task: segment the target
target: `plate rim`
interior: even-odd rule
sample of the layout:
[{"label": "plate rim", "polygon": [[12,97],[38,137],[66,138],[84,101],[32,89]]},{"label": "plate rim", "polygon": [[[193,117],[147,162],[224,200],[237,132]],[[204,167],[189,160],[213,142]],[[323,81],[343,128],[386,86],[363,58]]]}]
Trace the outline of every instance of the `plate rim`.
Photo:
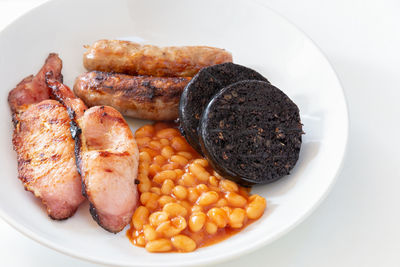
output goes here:
[{"label": "plate rim", "polygon": [[[344,103],[344,119],[347,120],[343,123],[345,127],[340,130],[344,133],[344,140],[339,163],[337,169],[333,172],[333,176],[330,183],[317,201],[312,204],[309,209],[295,220],[296,221],[271,237],[253,243],[248,247],[239,251],[227,253],[210,259],[201,259],[194,263],[189,263],[181,264],[174,262],[164,262],[163,266],[194,266],[215,264],[235,259],[248,254],[263,247],[268,245],[286,235],[303,222],[316,210],[326,198],[332,190],[338,179],[338,177],[342,171],[345,160],[347,156],[349,135],[350,121],[348,103],[342,81],[341,81],[335,68],[325,53],[317,43],[305,32],[293,22],[279,12],[272,8],[266,3],[256,0],[250,0],[255,4],[267,9],[289,25],[302,35],[308,41],[314,46],[320,55],[326,62],[331,69],[334,76],[340,88],[341,98]],[[46,247],[54,250],[62,254],[85,261],[110,266],[139,266],[133,263],[129,264],[111,262],[106,260],[97,260],[96,258],[79,254],[68,248],[61,246],[49,239],[42,237],[24,226],[6,214],[3,209],[0,209],[0,217],[10,226],[27,237]],[[58,0],[48,0],[23,13],[18,16],[5,25],[5,26],[0,32],[0,37],[14,24],[24,16],[37,10]],[[140,263],[140,266],[159,266],[155,263],[148,262],[146,263]]]}]

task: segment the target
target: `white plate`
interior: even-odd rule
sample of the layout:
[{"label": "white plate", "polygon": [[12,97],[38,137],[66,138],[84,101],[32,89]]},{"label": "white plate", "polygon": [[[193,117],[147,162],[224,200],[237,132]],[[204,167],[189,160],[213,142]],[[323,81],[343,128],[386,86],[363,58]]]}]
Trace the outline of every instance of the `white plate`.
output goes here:
[{"label": "white plate", "polygon": [[[47,246],[67,254],[98,263],[129,266],[197,265],[220,261],[235,257],[273,241],[294,227],[310,213],[327,193],[340,168],[347,142],[348,120],[345,100],[340,84],[331,66],[316,46],[299,30],[267,8],[252,1],[186,1],[182,0],[164,1],[129,1],[125,0],[111,1],[101,0],[79,1],[61,0],[47,3],[24,15],[5,29],[0,36],[0,79],[2,83],[0,113],[3,128],[0,134],[0,158],[2,174],[0,190],[0,214],[4,219],[21,232]],[[218,244],[188,253],[150,254],[143,249],[132,245],[125,236],[125,231],[116,235],[103,231],[90,217],[87,205],[83,205],[73,217],[65,221],[59,222],[49,219],[38,201],[28,192],[24,191],[22,184],[17,178],[17,168],[16,155],[12,148],[11,139],[13,129],[6,95],[22,78],[38,71],[49,52],[58,52],[64,63],[63,72],[66,84],[71,86],[75,77],[84,71],[82,64],[83,45],[103,38],[129,38],[159,45],[206,45],[224,48],[232,52],[236,62],[256,69],[291,97],[300,109],[305,133],[299,161],[290,175],[275,183],[254,188],[253,192],[263,195],[268,200],[268,207],[263,217],[238,234]],[[133,130],[143,122],[130,120]]]}]

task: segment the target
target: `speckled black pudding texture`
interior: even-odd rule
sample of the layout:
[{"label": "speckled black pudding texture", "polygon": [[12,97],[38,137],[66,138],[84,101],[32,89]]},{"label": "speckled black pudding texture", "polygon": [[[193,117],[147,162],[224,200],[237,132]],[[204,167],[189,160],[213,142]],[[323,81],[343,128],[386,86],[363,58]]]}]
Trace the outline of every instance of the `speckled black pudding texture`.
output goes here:
[{"label": "speckled black pudding texture", "polygon": [[225,88],[215,95],[204,111],[200,124],[200,142],[203,151],[214,169],[223,176],[246,186],[254,184],[263,184],[275,181],[288,174],[298,160],[303,134],[298,107],[280,90],[267,82],[255,81],[241,81]]},{"label": "speckled black pudding texture", "polygon": [[180,131],[184,135],[188,142],[195,150],[201,154],[203,154],[200,147],[198,129],[200,119],[205,108],[213,96],[223,88],[231,84],[244,80],[258,80],[268,82],[268,80],[256,71],[243,66],[232,63],[224,63],[201,69],[188,84],[185,88],[180,99],[179,113]]}]

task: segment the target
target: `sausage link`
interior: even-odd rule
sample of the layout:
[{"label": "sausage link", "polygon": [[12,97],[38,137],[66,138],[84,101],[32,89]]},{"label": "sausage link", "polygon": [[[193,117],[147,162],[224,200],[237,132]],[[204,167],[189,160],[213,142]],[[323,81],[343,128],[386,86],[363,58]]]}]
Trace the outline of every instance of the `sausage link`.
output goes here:
[{"label": "sausage link", "polygon": [[201,68],[226,62],[232,62],[232,54],[222,49],[204,46],[159,47],[151,45],[143,45],[127,41],[115,40],[99,40],[91,46],[87,47],[87,51],[84,53],[83,62],[84,66],[88,71],[93,70],[122,73],[133,75],[145,75],[161,77],[193,77]]},{"label": "sausage link", "polygon": [[89,106],[105,105],[112,106],[126,116],[143,119],[156,120],[175,120],[178,116],[178,107],[181,94],[184,88],[191,78],[187,77],[156,77],[134,76],[129,75],[96,71],[91,71],[78,76],[74,85],[74,92],[80,98]]}]

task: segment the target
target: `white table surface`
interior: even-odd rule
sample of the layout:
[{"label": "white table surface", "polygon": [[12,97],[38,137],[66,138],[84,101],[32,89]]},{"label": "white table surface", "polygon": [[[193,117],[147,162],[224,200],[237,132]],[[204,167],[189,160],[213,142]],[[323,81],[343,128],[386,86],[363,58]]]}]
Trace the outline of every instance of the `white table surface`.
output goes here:
[{"label": "white table surface", "polygon": [[[400,66],[400,0],[296,0],[256,0],[269,6],[293,22],[316,42],[326,54],[335,69],[343,85],[348,102],[351,123],[347,156],[341,173],[333,189],[327,198],[312,215],[292,231],[280,239],[252,253],[235,260],[217,265],[234,267],[245,266],[307,267],[320,266],[386,266],[400,266],[400,157],[398,151],[400,147]],[[99,265],[89,263],[64,255],[42,246],[24,236],[0,219],[0,266],[38,266],[42,267],[63,266],[94,267]],[[0,29],[25,12],[46,0],[0,0]]]}]

